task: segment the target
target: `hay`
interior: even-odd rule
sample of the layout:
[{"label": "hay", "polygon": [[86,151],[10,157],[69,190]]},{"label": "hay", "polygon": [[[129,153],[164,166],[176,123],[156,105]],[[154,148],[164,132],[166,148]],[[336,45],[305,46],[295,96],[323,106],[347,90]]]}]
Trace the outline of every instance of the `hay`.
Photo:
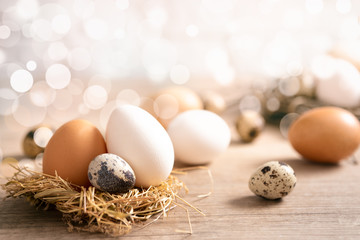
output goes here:
[{"label": "hay", "polygon": [[68,227],[69,231],[78,230],[76,231],[99,232],[115,236],[123,235],[130,232],[134,224],[138,226],[142,224],[147,220],[156,215],[155,221],[161,216],[166,216],[168,211],[176,206],[180,206],[187,211],[190,229],[187,233],[192,233],[192,230],[187,207],[189,207],[204,215],[201,211],[193,206],[178,195],[182,189],[188,191],[184,183],[172,174],[168,179],[157,186],[151,186],[147,189],[134,188],[123,194],[112,194],[100,191],[92,187],[86,188],[73,185],[58,176],[52,176],[24,169],[16,168],[17,172],[14,175],[6,184],[1,187],[8,193],[7,197],[25,197],[35,205],[46,209],[53,206],[58,210],[63,213],[63,218]]}]

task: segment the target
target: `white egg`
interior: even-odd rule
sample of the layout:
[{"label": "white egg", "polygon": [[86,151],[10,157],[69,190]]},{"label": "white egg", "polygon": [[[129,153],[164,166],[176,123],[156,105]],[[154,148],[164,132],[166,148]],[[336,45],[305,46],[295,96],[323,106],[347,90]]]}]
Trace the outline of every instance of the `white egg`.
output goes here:
[{"label": "white egg", "polygon": [[195,165],[198,164],[206,164],[211,162],[215,159],[228,148],[231,138],[230,130],[226,122],[221,117],[214,113],[206,110],[190,110],[180,114],[169,123],[168,132],[174,146],[176,160],[183,163]]},{"label": "white egg", "polygon": [[350,63],[344,60],[332,58],[327,59],[329,66],[322,66],[325,68],[329,68],[328,74],[322,75],[317,74],[318,80],[316,92],[318,99],[325,103],[326,103],[342,107],[354,107],[360,105],[360,74],[356,67]]},{"label": "white egg", "polygon": [[106,141],[108,152],[118,155],[125,159],[135,172],[136,178],[135,186],[140,187],[148,187],[151,185],[155,186],[167,179],[171,172],[174,164],[174,149],[170,138],[166,131],[158,121],[150,114],[144,110],[138,107],[129,105],[124,105],[114,109],[110,116],[107,126],[106,133]]}]

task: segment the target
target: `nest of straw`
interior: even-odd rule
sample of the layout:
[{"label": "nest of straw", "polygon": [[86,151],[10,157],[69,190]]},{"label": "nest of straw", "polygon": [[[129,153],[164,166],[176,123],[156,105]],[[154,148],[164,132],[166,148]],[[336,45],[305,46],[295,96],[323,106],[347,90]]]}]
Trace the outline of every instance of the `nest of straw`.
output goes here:
[{"label": "nest of straw", "polygon": [[[168,178],[168,179],[157,186],[152,186],[147,189],[134,188],[123,194],[113,194],[106,192],[99,191],[93,187],[86,188],[73,185],[58,176],[52,176],[24,169],[17,168],[17,172],[13,176],[6,184],[2,186],[7,193],[7,197],[25,197],[35,205],[44,207],[46,209],[53,206],[63,214],[63,218],[68,227],[69,232],[74,230],[92,232],[100,232],[115,236],[123,235],[129,233],[134,225],[144,225],[144,221],[156,216],[155,220],[162,216],[166,216],[167,212],[174,207],[179,205],[178,199],[189,206],[192,206],[179,196],[179,192],[183,189],[187,192],[185,184],[172,174]],[[202,213],[197,209],[193,207],[197,212]]]}]

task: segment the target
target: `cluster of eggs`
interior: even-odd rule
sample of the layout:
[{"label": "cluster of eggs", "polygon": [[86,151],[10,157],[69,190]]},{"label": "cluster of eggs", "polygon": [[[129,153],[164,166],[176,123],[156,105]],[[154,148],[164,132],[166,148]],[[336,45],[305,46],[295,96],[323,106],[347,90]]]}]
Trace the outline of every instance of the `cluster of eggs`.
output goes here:
[{"label": "cluster of eggs", "polygon": [[[50,140],[45,149],[43,160],[43,170],[45,174],[58,175],[77,185],[86,186],[92,185],[99,189],[110,192],[123,192],[135,186],[140,187],[146,187],[159,184],[169,176],[173,168],[175,160],[187,164],[196,165],[210,163],[226,150],[230,143],[231,136],[228,125],[219,115],[225,108],[225,103],[216,98],[216,94],[208,93],[201,98],[196,93],[189,89],[181,87],[164,88],[151,97],[154,104],[150,105],[145,103],[140,107],[125,105],[115,108],[109,118],[104,138],[98,129],[88,121],[78,119],[68,122],[58,129]],[[330,163],[336,163],[352,155],[360,143],[360,125],[358,119],[350,112],[340,107],[319,107],[302,114],[291,126],[288,133],[289,141],[296,151],[306,159],[317,162]],[[250,178],[249,187],[255,194],[270,199],[276,199],[287,195],[295,187],[296,179],[294,170],[288,165],[278,162],[269,162],[255,171]],[[265,124],[264,120],[258,112],[250,111],[243,111],[238,117],[236,124],[237,130],[243,142],[251,142],[259,135]],[[172,108],[176,102],[176,112],[171,114]]]},{"label": "cluster of eggs", "polygon": [[[217,114],[211,111],[204,109],[202,103],[194,107],[195,100],[182,95],[178,102],[180,110],[172,118],[164,122],[141,107],[130,105],[117,106],[109,117],[104,137],[94,124],[85,120],[77,119],[68,122],[57,129],[46,146],[43,157],[43,173],[51,175],[57,175],[77,185],[86,187],[92,185],[101,190],[109,192],[125,192],[135,186],[145,188],[158,185],[169,176],[173,168],[175,160],[187,164],[195,165],[210,163],[226,150],[230,143],[230,130],[226,122]],[[186,107],[181,106],[182,101],[189,101]],[[181,89],[185,92],[190,90]]]}]

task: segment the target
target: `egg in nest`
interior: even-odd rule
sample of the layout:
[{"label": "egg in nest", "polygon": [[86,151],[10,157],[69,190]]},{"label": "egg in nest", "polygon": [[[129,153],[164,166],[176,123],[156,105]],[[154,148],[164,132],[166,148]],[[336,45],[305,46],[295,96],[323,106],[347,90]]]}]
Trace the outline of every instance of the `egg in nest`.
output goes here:
[{"label": "egg in nest", "polygon": [[130,166],[125,160],[118,156],[114,154],[105,153],[100,155],[96,157],[90,162],[88,170],[88,177],[91,184],[95,187],[100,190],[105,191],[112,193],[120,193],[125,192],[134,187],[135,181],[135,175],[133,170]]},{"label": "egg in nest", "polygon": [[56,130],[46,146],[43,157],[43,173],[55,176],[56,174],[62,178],[74,184],[86,187],[90,185],[87,174],[89,164],[93,158],[100,154],[108,152],[107,151],[105,140],[99,130],[91,122],[81,119],[76,119],[66,123]]}]

